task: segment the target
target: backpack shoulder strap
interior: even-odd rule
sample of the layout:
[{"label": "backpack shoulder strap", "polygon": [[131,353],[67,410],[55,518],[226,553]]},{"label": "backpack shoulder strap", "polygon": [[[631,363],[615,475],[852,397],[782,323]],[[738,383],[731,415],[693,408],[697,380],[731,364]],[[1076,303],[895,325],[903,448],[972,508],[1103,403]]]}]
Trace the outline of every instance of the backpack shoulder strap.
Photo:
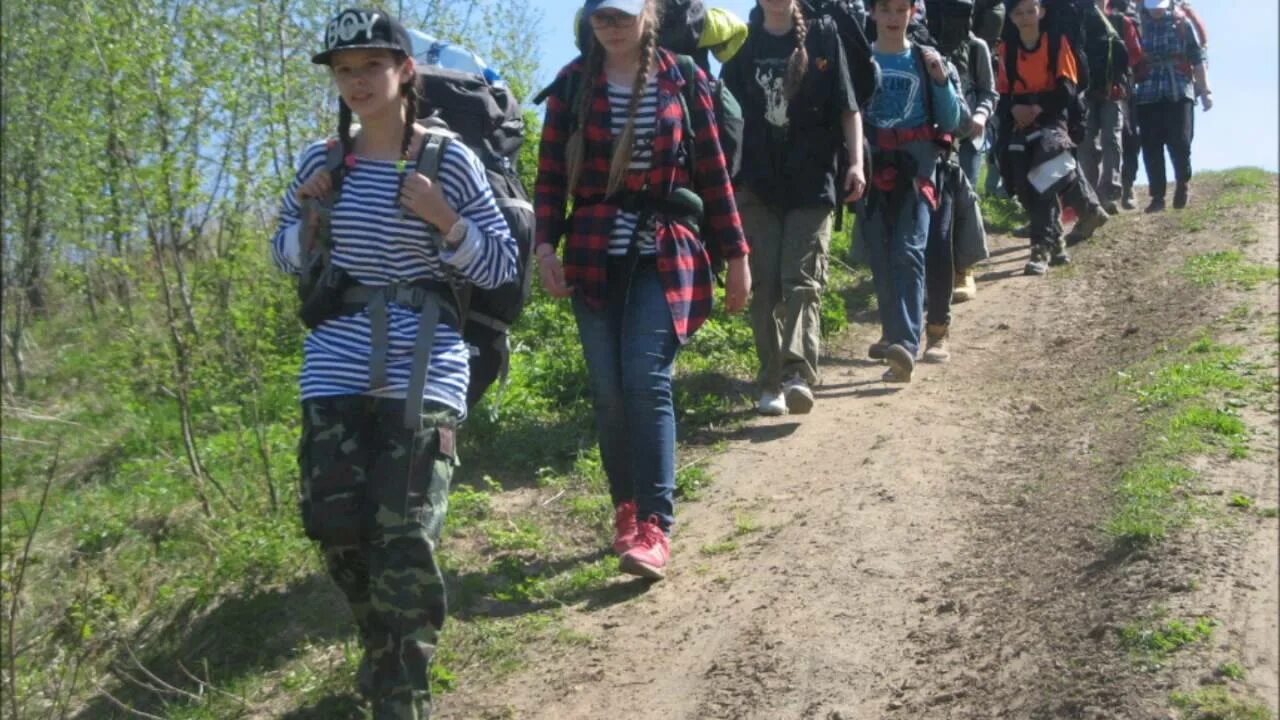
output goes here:
[{"label": "backpack shoulder strap", "polygon": [[345,167],[342,142],[336,137],[329,139],[327,147],[324,168],[330,174],[332,190],[329,200],[330,204],[335,203],[340,192],[345,173]]},{"label": "backpack shoulder strap", "polygon": [[932,90],[932,80],[927,68],[922,47],[918,42],[911,42],[911,53],[918,73],[922,81],[922,96],[927,124],[932,127],[935,123]]},{"label": "backpack shoulder strap", "polygon": [[449,144],[458,138],[457,134],[446,129],[437,127],[438,128],[429,128],[422,142],[416,162],[416,171],[434,182],[438,179],[445,152]]},{"label": "backpack shoulder strap", "polygon": [[696,176],[696,142],[691,114],[697,105],[696,98],[696,87],[698,67],[692,57],[682,55],[675,56],[677,66],[685,80],[680,93],[680,98],[683,120],[686,153],[689,159],[690,181]]}]

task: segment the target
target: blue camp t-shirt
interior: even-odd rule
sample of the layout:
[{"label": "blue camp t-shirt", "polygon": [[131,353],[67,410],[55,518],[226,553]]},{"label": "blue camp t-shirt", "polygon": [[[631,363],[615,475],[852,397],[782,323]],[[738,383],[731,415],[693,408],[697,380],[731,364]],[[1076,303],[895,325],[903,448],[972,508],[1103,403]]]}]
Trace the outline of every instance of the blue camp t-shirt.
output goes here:
[{"label": "blue camp t-shirt", "polygon": [[951,82],[938,86],[918,67],[909,44],[901,53],[887,53],[873,49],[873,57],[881,72],[881,83],[865,111],[867,122],[876,128],[914,128],[926,125],[926,113],[923,92],[933,92],[934,121],[944,131],[954,130],[959,120],[959,109],[956,92]]}]

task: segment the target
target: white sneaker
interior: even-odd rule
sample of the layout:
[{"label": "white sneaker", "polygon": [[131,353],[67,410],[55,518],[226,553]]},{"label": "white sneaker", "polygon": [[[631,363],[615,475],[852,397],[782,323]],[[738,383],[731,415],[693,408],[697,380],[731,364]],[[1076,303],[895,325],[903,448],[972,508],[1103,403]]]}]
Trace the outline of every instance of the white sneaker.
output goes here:
[{"label": "white sneaker", "polygon": [[765,391],[761,394],[757,407],[757,412],[766,416],[779,416],[786,415],[788,411],[788,407],[781,393],[776,393]]},{"label": "white sneaker", "polygon": [[805,414],[810,412],[814,403],[814,395],[806,382],[797,375],[783,382],[783,393],[788,411],[795,414]]}]

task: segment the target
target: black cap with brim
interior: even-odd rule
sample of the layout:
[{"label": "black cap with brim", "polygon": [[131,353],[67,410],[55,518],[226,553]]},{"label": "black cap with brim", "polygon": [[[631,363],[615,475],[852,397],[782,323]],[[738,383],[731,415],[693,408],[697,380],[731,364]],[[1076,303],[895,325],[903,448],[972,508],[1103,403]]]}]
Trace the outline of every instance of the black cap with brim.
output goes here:
[{"label": "black cap with brim", "polygon": [[385,14],[376,10],[348,9],[343,11],[327,24],[324,37],[325,49],[311,58],[314,64],[330,65],[332,54],[339,51],[357,49],[385,49],[412,56],[412,42],[406,30],[397,22]]}]

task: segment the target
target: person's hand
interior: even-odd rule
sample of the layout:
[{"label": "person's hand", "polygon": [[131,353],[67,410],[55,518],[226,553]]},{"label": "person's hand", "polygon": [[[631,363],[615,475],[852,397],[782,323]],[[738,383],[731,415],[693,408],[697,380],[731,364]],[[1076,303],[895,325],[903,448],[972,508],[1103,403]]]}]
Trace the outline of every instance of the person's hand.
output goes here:
[{"label": "person's hand", "polygon": [[1199,96],[1202,103],[1203,109],[1207,112],[1211,110],[1214,104],[1212,98],[1212,91],[1206,91]]},{"label": "person's hand", "polygon": [[746,256],[740,256],[727,261],[725,306],[728,313],[737,313],[747,306],[752,280]]},{"label": "person's hand", "polygon": [[847,170],[844,178],[845,202],[850,203],[856,202],[863,196],[866,186],[865,174],[861,163],[851,164]]},{"label": "person's hand", "polygon": [[940,54],[932,48],[926,47],[922,47],[925,65],[930,76],[936,84],[942,85],[947,81],[947,70],[945,62]]},{"label": "person's hand", "polygon": [[439,183],[433,182],[421,173],[413,172],[406,176],[401,189],[400,198],[401,205],[443,232],[447,232],[460,218],[449,205]]},{"label": "person's hand", "polygon": [[1015,105],[1012,109],[1012,114],[1016,125],[1020,128],[1026,128],[1033,124],[1042,111],[1039,105]]},{"label": "person's hand", "polygon": [[300,205],[306,198],[315,198],[320,199],[328,195],[332,188],[331,173],[323,168],[318,168],[308,179],[299,186],[295,192],[295,198]]},{"label": "person's hand", "polygon": [[572,294],[572,289],[566,284],[563,266],[555,252],[551,250],[537,256],[540,279],[544,288],[553,298],[569,298]]},{"label": "person's hand", "polygon": [[976,141],[980,141],[985,136],[987,119],[985,114],[980,113],[973,116],[970,125],[970,138]]}]

